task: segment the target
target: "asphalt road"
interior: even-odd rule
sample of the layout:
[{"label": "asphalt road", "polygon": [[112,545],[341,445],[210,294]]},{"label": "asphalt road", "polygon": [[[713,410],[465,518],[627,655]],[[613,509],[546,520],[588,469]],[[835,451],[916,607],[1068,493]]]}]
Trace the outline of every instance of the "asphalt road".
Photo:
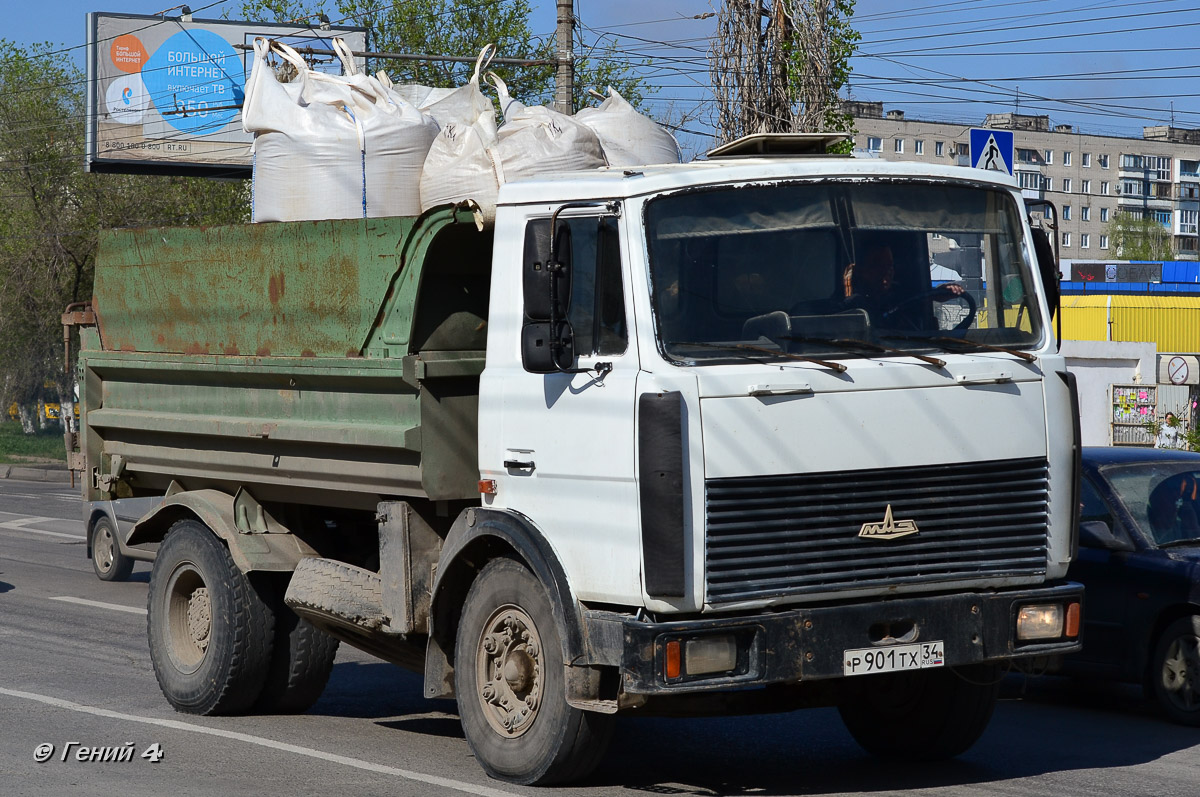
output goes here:
[{"label": "asphalt road", "polygon": [[[772,716],[696,719],[622,718],[607,759],[589,782],[563,789],[528,789],[490,781],[475,764],[461,733],[453,702],[423,700],[418,677],[342,645],[329,687],[307,715],[206,718],[173,713],[161,695],[150,665],[145,636],[145,600],[149,567],[138,563],[130,582],[104,583],[95,578],[85,554],[79,500],[66,485],[0,480],[0,795],[65,795],[395,795],[642,794],[755,795],[1047,795],[1142,795],[1193,797],[1200,793],[1200,731],[1172,725],[1159,718],[1137,689],[1079,684],[1056,678],[1009,678],[992,724],[976,747],[955,761],[934,765],[881,763],[862,752],[845,732],[835,711],[822,709]],[[77,760],[102,755],[133,746],[130,761]],[[37,763],[34,751],[42,744],[54,745],[48,761]]]}]

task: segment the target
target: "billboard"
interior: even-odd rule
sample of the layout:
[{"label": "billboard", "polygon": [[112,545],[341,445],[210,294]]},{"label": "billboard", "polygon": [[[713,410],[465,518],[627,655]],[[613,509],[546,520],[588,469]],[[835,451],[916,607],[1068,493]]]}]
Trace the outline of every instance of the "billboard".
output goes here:
[{"label": "billboard", "polygon": [[342,37],[354,52],[366,50],[366,34],[363,28],[338,26],[306,27],[301,23],[279,24],[96,12],[88,14],[86,166],[87,171],[249,177],[252,164],[250,146],[254,137],[242,130],[241,105],[255,55],[247,46],[257,37],[277,39],[297,48],[310,48],[317,53],[308,57],[315,68],[341,73],[340,65],[332,50],[331,38]]}]

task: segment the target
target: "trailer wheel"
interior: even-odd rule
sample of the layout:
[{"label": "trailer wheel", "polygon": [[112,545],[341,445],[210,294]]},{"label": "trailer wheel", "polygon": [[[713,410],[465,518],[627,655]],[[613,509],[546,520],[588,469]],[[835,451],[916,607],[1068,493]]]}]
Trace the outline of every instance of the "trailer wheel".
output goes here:
[{"label": "trailer wheel", "polygon": [[843,722],[856,741],[867,751],[882,758],[929,761],[943,760],[963,753],[979,739],[990,720],[998,695],[1000,670],[991,664],[964,667],[864,676],[861,683],[849,685],[852,690],[838,705]]},{"label": "trailer wheel", "polygon": [[520,784],[544,784],[576,780],[589,774],[601,760],[612,733],[614,717],[578,710],[567,704],[559,634],[544,587],[522,563],[502,557],[487,564],[473,583],[466,598],[455,646],[455,684],[460,716],[466,738],[480,765],[493,778]]},{"label": "trailer wheel", "polygon": [[280,714],[302,713],[312,706],[320,697],[330,676],[340,642],[300,617],[283,602],[288,580],[275,574],[260,574],[261,593],[270,595],[270,608],[274,617],[274,643],[265,685],[254,706],[256,712]]},{"label": "trailer wheel", "polygon": [[175,522],[162,543],[152,569],[147,604],[147,627],[152,664],[162,692],[176,710],[196,714],[229,714],[248,710],[262,691],[271,657],[273,622],[271,611],[245,574],[239,571],[224,544],[203,524],[191,519]]},{"label": "trailer wheel", "polygon": [[92,563],[96,576],[103,581],[125,581],[130,575],[134,565],[133,560],[125,556],[121,552],[112,523],[107,516],[100,516],[92,526],[90,545]]}]

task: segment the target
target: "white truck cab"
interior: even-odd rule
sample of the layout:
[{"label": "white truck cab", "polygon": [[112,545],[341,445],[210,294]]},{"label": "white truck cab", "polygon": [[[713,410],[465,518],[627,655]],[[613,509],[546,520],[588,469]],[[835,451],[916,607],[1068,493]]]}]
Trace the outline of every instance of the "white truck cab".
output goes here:
[{"label": "white truck cab", "polygon": [[[836,702],[856,738],[870,750],[924,757],[952,756],[973,744],[990,715],[998,664],[1077,649],[1081,588],[1061,582],[1073,552],[1077,439],[1072,380],[1058,354],[1030,229],[1015,181],[990,171],[846,158],[760,157],[576,174],[504,186],[497,215],[486,366],[480,382],[479,459],[484,509],[521,516],[550,547],[582,612],[586,655],[621,670],[615,709],[755,686],[791,685],[799,702]],[[891,713],[879,695],[929,693]]]}]

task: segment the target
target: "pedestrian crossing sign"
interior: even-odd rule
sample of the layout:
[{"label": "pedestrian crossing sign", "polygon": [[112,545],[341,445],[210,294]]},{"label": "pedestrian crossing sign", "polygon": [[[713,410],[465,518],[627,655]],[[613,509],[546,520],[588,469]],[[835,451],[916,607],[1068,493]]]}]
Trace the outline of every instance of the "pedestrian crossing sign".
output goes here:
[{"label": "pedestrian crossing sign", "polygon": [[1010,131],[981,128],[974,128],[970,131],[970,152],[971,168],[998,171],[1009,175],[1013,175],[1014,147],[1014,133]]}]

